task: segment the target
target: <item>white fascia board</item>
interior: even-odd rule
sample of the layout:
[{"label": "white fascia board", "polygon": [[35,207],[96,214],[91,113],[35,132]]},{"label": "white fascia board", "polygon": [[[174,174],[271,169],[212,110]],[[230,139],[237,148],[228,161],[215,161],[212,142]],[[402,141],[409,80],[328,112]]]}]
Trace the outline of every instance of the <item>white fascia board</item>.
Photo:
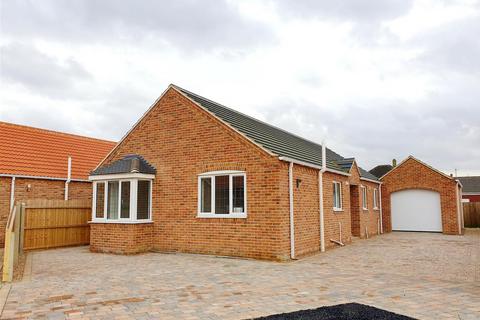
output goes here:
[{"label": "white fascia board", "polygon": [[363,178],[361,176],[360,180],[371,182],[381,185],[382,183],[381,181],[371,180],[373,179]]},{"label": "white fascia board", "polygon": [[[32,176],[26,175],[6,174],[0,174],[0,177],[8,177],[12,178],[13,177],[17,178],[30,179],[48,180],[61,181],[67,181],[67,178],[50,177],[46,176]],[[77,179],[70,179],[71,182],[90,182],[89,180]]]},{"label": "white fascia board", "polygon": [[[291,162],[295,164],[304,166],[312,168],[319,170],[322,170],[322,167],[317,165],[312,164],[302,161],[297,160],[287,157],[282,156],[278,158],[280,159],[279,160],[287,162]],[[350,176],[350,174],[332,169],[327,168],[326,171],[329,172],[339,174],[339,175]]]},{"label": "white fascia board", "polygon": [[110,180],[133,179],[143,179],[152,180],[156,177],[152,174],[130,173],[124,173],[122,174],[117,174],[101,175],[97,175],[89,176],[89,180],[91,181]]}]

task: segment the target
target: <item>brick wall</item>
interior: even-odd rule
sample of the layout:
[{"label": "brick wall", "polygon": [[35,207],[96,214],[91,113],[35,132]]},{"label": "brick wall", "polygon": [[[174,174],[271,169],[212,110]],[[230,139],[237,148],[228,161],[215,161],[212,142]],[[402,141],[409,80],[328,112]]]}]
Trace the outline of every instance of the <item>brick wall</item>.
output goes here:
[{"label": "brick wall", "polygon": [[90,250],[94,252],[100,252],[120,254],[133,254],[145,252],[152,249],[153,223],[147,223],[130,224],[122,223],[90,223],[91,236],[90,239]]},{"label": "brick wall", "polygon": [[[290,240],[288,164],[262,150],[229,127],[171,88],[121,144],[107,159],[105,165],[133,153],[140,154],[158,170],[153,185],[153,230],[152,249],[160,251],[185,252],[247,257],[260,259],[285,260],[290,258]],[[248,215],[247,219],[197,218],[198,174],[220,170],[238,170],[246,172],[247,186],[247,209]],[[297,258],[320,251],[318,170],[299,165],[293,165],[295,241],[295,252]],[[347,176],[328,172],[323,174],[325,232],[326,248],[339,246],[329,240],[341,240],[344,244],[352,241],[349,185]],[[333,210],[333,181],[342,182],[343,210],[338,212]],[[114,243],[122,243],[123,234],[111,233],[112,239],[106,242],[105,250],[114,251]],[[93,233],[102,232],[101,228],[93,227],[91,239],[97,239]],[[102,251],[100,237],[93,250]],[[297,179],[302,181],[297,187]]]},{"label": "brick wall", "polygon": [[[65,186],[65,182],[57,180],[36,179],[16,178],[15,183],[15,192],[14,196],[16,201],[36,199],[64,199]],[[9,177],[0,177],[0,244],[3,245],[4,239],[5,227],[10,208],[11,183],[12,179]],[[71,182],[69,186],[69,199],[91,199],[92,190],[90,182]]]},{"label": "brick wall", "polygon": [[[288,215],[288,198],[281,198],[279,188],[281,174],[285,175],[285,168],[284,164],[242,137],[226,125],[171,88],[157,104],[106,161],[106,163],[119,159],[127,154],[136,153],[141,155],[157,169],[156,178],[153,183],[152,217],[154,221],[153,232],[153,249],[161,251],[172,251],[248,257],[252,258],[281,260],[289,258],[288,233],[289,228]],[[219,170],[240,170],[246,172],[247,192],[247,219],[217,218],[197,218],[198,174]]]},{"label": "brick wall", "polygon": [[391,216],[390,197],[393,192],[409,189],[421,189],[435,191],[440,193],[443,233],[450,234],[459,234],[458,223],[456,189],[456,182],[453,180],[435,171],[423,164],[412,158],[408,158],[404,163],[400,164],[397,168],[382,179],[382,201],[384,232],[390,232],[392,228],[391,223]]}]

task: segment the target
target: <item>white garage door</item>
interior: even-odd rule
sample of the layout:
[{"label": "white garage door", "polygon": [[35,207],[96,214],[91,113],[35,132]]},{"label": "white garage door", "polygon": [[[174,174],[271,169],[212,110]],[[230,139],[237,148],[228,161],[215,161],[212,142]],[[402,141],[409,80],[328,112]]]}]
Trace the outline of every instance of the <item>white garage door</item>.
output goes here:
[{"label": "white garage door", "polygon": [[403,231],[425,231],[442,232],[440,193],[431,191],[414,189],[410,189],[391,193],[391,206],[392,230]]}]

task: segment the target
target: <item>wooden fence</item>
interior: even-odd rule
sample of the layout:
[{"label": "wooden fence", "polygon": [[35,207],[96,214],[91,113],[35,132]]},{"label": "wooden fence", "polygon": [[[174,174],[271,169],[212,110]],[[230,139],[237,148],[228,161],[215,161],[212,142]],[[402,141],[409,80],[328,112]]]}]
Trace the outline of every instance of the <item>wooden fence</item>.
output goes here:
[{"label": "wooden fence", "polygon": [[21,242],[24,250],[40,249],[57,247],[89,244],[89,239],[90,235],[88,221],[91,214],[91,202],[84,200],[28,200],[21,205],[24,211],[21,235],[23,235]]},{"label": "wooden fence", "polygon": [[480,202],[470,202],[468,203],[463,203],[463,204],[464,226],[468,228],[480,228]]}]

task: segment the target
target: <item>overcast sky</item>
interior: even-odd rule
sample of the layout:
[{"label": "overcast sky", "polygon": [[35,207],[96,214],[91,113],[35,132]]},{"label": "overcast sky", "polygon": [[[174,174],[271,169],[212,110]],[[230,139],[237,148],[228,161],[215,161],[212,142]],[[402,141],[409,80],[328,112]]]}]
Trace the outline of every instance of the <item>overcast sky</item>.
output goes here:
[{"label": "overcast sky", "polygon": [[164,1],[74,0],[42,1],[0,0],[1,23],[0,120],[118,141],[165,89],[172,83],[317,142],[326,139],[328,146],[344,156],[354,156],[359,164],[367,169],[395,158],[401,160],[410,154],[448,173],[457,168],[459,174],[480,174],[480,1],[440,1],[372,0],[330,1],[302,0],[256,1],[186,0]]}]

